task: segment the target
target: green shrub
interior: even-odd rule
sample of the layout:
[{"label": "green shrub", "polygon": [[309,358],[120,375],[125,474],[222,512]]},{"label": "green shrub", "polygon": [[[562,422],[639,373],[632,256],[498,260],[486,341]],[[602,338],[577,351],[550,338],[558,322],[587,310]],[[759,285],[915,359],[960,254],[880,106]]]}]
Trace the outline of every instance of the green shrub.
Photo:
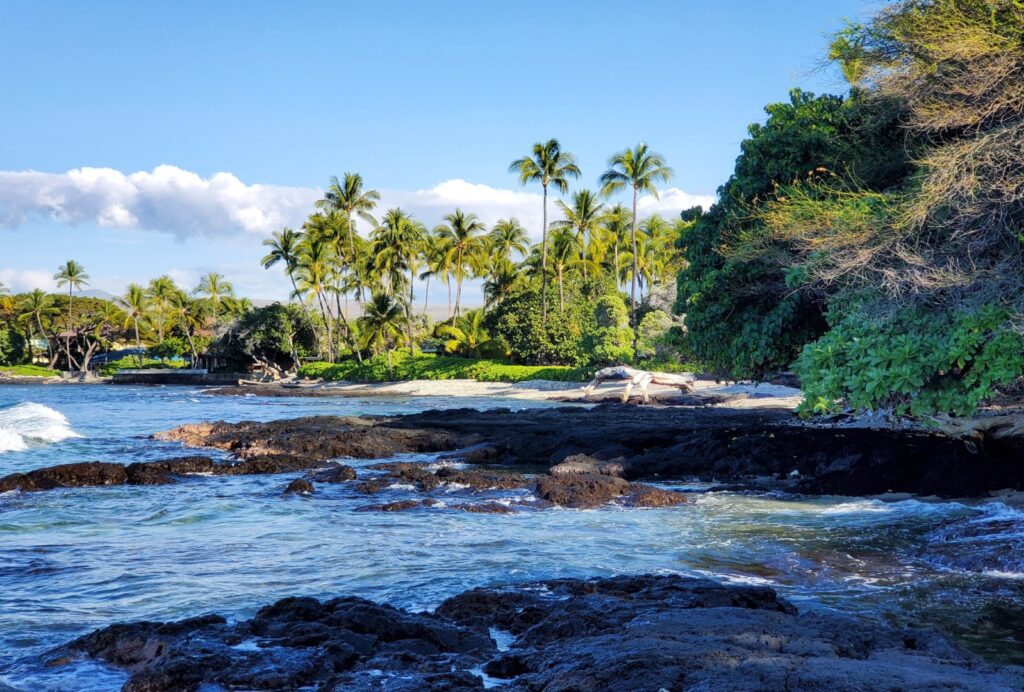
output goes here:
[{"label": "green shrub", "polygon": [[49,377],[59,375],[58,371],[47,368],[42,366],[26,364],[0,368],[4,372],[14,376],[28,376]]},{"label": "green shrub", "polygon": [[918,311],[901,314],[887,320],[868,320],[854,312],[840,321],[826,334],[804,348],[793,368],[801,379],[805,395],[800,414],[807,415],[836,411],[844,405],[855,410],[887,408],[898,414],[929,415],[939,413],[969,415],[1001,385],[1009,384],[1024,371],[1024,339],[1008,326],[1008,311],[990,307],[974,311],[949,314]]},{"label": "green shrub", "polygon": [[637,357],[645,359],[665,356],[675,346],[674,334],[670,332],[674,326],[674,322],[669,314],[661,310],[652,310],[643,316],[637,329]]},{"label": "green shrub", "polygon": [[189,352],[189,346],[181,339],[177,337],[167,337],[163,341],[148,348],[146,354],[153,358],[164,360],[180,357]]},{"label": "green shrub", "polygon": [[21,363],[26,358],[26,342],[23,336],[15,330],[0,328],[0,365],[13,365]]}]

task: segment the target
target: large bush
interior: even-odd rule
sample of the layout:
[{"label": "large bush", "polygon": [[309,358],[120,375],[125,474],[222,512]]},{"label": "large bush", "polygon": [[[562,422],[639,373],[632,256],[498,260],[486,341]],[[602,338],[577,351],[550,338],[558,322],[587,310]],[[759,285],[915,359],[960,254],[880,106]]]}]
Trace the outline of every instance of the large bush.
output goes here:
[{"label": "large bush", "polygon": [[588,359],[591,364],[599,366],[627,363],[633,361],[634,353],[632,343],[634,339],[634,332],[629,326],[629,312],[624,300],[617,292],[600,297],[594,308],[594,328],[587,336],[585,343]]},{"label": "large bush", "polygon": [[592,330],[594,320],[593,311],[588,302],[574,296],[566,302],[564,310],[559,310],[557,306],[549,306],[546,326],[542,318],[540,295],[535,291],[526,291],[505,299],[488,316],[486,324],[491,336],[502,338],[517,363],[543,365],[581,365],[586,359],[583,338],[585,333]]},{"label": "large bush", "polygon": [[828,413],[845,406],[855,410],[888,409],[898,414],[930,414],[939,412],[961,415],[970,414],[1001,385],[1010,384],[1024,369],[1024,339],[1008,325],[1009,311],[987,306],[981,310],[949,314],[926,311],[901,312],[887,319],[867,320],[855,312],[842,319],[824,336],[805,347],[795,366],[805,392],[801,414]]},{"label": "large bush", "polygon": [[23,336],[13,329],[7,329],[0,327],[0,365],[15,365],[23,362],[26,356],[26,342]]}]

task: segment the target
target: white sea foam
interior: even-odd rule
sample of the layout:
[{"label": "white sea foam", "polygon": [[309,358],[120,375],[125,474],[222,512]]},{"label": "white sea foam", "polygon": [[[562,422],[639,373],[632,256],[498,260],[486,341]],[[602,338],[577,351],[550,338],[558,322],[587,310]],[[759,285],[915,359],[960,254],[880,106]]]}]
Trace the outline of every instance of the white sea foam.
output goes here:
[{"label": "white sea foam", "polygon": [[71,427],[66,417],[58,411],[34,402],[24,402],[0,410],[0,453],[14,451],[23,451],[36,444],[48,444],[79,436]]}]

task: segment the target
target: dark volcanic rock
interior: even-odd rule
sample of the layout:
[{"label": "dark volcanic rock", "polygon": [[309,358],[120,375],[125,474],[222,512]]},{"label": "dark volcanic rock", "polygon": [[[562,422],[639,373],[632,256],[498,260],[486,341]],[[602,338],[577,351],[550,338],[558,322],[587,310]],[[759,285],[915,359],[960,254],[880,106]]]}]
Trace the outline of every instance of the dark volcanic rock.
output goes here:
[{"label": "dark volcanic rock", "polygon": [[681,504],[687,501],[686,496],[680,492],[662,489],[647,485],[633,483],[631,487],[631,493],[627,500],[627,505],[635,507],[667,507]]},{"label": "dark volcanic rock", "polygon": [[285,489],[283,494],[313,494],[315,491],[314,485],[309,480],[302,478],[292,480]]},{"label": "dark volcanic rock", "polygon": [[307,476],[311,481],[326,483],[340,483],[355,480],[357,476],[355,469],[346,465],[335,463],[326,468],[313,472]]},{"label": "dark volcanic rock", "polygon": [[612,500],[630,493],[630,483],[620,478],[590,474],[573,474],[557,476],[544,476],[537,481],[534,492],[539,498],[560,506],[575,508],[595,508]]},{"label": "dark volcanic rock", "polygon": [[[318,462],[344,455],[373,459],[403,452],[446,452],[463,461],[554,467],[554,474],[565,472],[620,476],[628,480],[698,478],[728,482],[748,481],[753,478],[788,477],[794,469],[799,475],[787,487],[810,494],[874,494],[894,491],[957,497],[986,495],[990,489],[1024,488],[1024,439],[987,440],[982,445],[926,432],[797,426],[791,412],[779,409],[671,408],[600,405],[589,410],[576,407],[512,412],[507,410],[479,411],[468,409],[426,412],[404,416],[347,418],[320,417],[268,423],[208,424],[185,426],[160,436],[193,445],[226,449],[243,458],[280,453]],[[422,476],[408,481],[427,487],[438,480]]]},{"label": "dark volcanic rock", "polygon": [[307,686],[322,689],[350,689],[349,682],[372,670],[400,671],[411,689],[446,689],[438,684],[444,678],[462,685],[447,689],[471,689],[480,685],[480,679],[464,671],[493,655],[495,646],[486,633],[432,615],[409,613],[361,599],[349,597],[322,602],[309,598],[286,598],[259,611],[253,619],[229,625],[224,618],[214,615],[172,623],[145,622],[113,625],[77,639],[55,653],[59,656],[77,652],[126,669],[132,675],[123,689],[136,691],[195,690],[202,685],[216,685],[231,689],[294,689]]},{"label": "dark volcanic rock", "polygon": [[67,487],[82,487],[126,484],[128,477],[125,468],[122,464],[96,462],[82,462],[59,465],[36,470],[25,473],[16,473],[0,478],[0,492],[15,490],[30,491],[46,490]]},{"label": "dark volcanic rock", "polygon": [[[451,690],[480,689],[482,682],[475,669],[502,680],[510,690],[810,689],[823,690],[972,689],[1022,689],[1024,668],[988,666],[933,632],[896,629],[884,624],[827,613],[801,613],[767,587],[724,585],[705,579],[646,575],[587,580],[556,580],[499,589],[473,589],[443,602],[434,614],[411,613],[352,597],[322,602],[309,598],[287,598],[260,610],[253,619],[232,624],[215,615],[166,624],[149,622],[113,625],[80,638],[53,652],[55,666],[78,652],[129,671],[127,690],[194,690],[203,685],[250,689],[314,689]],[[517,637],[509,650],[500,653],[487,633],[492,626]]]}]

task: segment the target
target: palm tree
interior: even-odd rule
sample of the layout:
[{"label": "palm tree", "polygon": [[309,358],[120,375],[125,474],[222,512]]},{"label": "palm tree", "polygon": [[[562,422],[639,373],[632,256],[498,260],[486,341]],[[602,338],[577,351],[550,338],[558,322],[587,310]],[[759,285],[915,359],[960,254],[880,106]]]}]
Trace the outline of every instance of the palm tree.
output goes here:
[{"label": "palm tree", "polygon": [[[170,314],[172,318],[180,326],[186,337],[190,348],[190,366],[194,367],[198,359],[198,355],[193,335],[195,331],[203,326],[204,321],[203,316],[204,308],[200,302],[192,299],[183,291],[178,291],[170,297]],[[225,295],[225,306],[233,310],[237,309],[235,304],[228,305],[228,300],[233,300],[233,296]]]},{"label": "palm tree", "polygon": [[[560,200],[556,203],[562,211],[565,219],[554,222],[553,227],[573,229],[576,233],[580,248],[580,259],[585,261],[588,237],[592,236],[594,230],[602,216],[604,205],[598,202],[595,194],[589,190],[583,189],[574,193],[572,207]],[[586,264],[584,261],[583,268],[583,277],[587,277]]]},{"label": "palm tree", "polygon": [[355,230],[352,215],[356,214],[375,227],[377,222],[370,213],[375,207],[380,198],[380,194],[375,190],[364,191],[362,177],[357,173],[345,172],[341,181],[334,175],[331,179],[323,199],[317,201],[315,206],[319,209],[325,209],[344,213],[348,222],[347,228],[348,232],[350,257],[355,257],[356,252],[354,236]]},{"label": "palm tree", "polygon": [[448,338],[444,348],[448,352],[458,352],[470,357],[479,358],[481,354],[481,348],[490,341],[490,337],[484,326],[484,320],[485,314],[483,309],[473,309],[466,312],[463,316],[456,318],[451,325],[445,324],[438,327],[436,331],[437,336]]},{"label": "palm tree", "polygon": [[262,258],[261,263],[264,268],[268,269],[280,262],[284,264],[285,271],[291,282],[293,291],[297,292],[297,287],[295,281],[295,273],[298,257],[298,247],[304,235],[300,232],[296,232],[290,228],[286,227],[280,231],[274,232],[270,238],[264,240],[262,244],[270,248],[267,254]]},{"label": "palm tree", "polygon": [[565,275],[569,268],[575,264],[580,264],[579,253],[582,247],[580,240],[572,228],[562,227],[553,231],[551,240],[552,248],[552,267],[556,276],[559,290],[559,311],[564,313],[564,281]]},{"label": "palm tree", "polygon": [[543,209],[541,263],[542,281],[542,321],[546,326],[547,253],[547,198],[549,185],[553,185],[560,193],[568,192],[568,178],[578,178],[580,174],[575,157],[570,153],[562,151],[559,142],[555,139],[550,139],[546,142],[533,144],[531,155],[515,160],[510,164],[509,171],[518,175],[520,184],[524,186],[530,182],[541,182],[543,189]]},{"label": "palm tree", "polygon": [[232,284],[226,280],[222,274],[215,272],[211,272],[202,278],[195,292],[197,294],[206,296],[210,303],[214,320],[218,318],[218,310],[221,300],[225,297],[233,297],[234,293]]},{"label": "palm tree", "polygon": [[34,320],[42,338],[46,339],[48,356],[51,369],[55,364],[57,356],[54,352],[49,338],[44,328],[42,320],[42,315],[52,315],[60,311],[52,306],[52,299],[47,293],[37,288],[26,295],[23,300],[22,307],[22,315]]},{"label": "palm tree", "polygon": [[164,341],[166,319],[171,299],[180,289],[168,275],[164,275],[151,280],[146,290],[147,297],[156,313],[150,316],[155,319],[159,343]]},{"label": "palm tree", "polygon": [[608,240],[613,247],[613,273],[617,288],[620,284],[621,269],[620,262],[622,250],[630,231],[632,217],[629,210],[620,204],[617,204],[606,212],[603,222],[603,227],[608,236]]},{"label": "palm tree", "polygon": [[446,246],[450,270],[456,281],[456,292],[454,316],[458,317],[460,312],[462,284],[465,278],[477,272],[482,265],[487,252],[487,240],[482,234],[486,231],[486,227],[475,214],[466,214],[457,208],[454,212],[444,217],[445,223],[440,225],[435,229],[435,233]]},{"label": "palm tree", "polygon": [[73,327],[73,291],[88,285],[89,276],[85,271],[83,266],[73,260],[69,260],[61,266],[53,277],[57,282],[58,288],[67,285],[69,298],[68,309],[68,323],[65,335],[65,350],[68,361],[68,366],[71,370],[73,360],[70,348],[70,333]]},{"label": "palm tree", "polygon": [[316,299],[327,330],[327,354],[329,362],[334,362],[333,326],[325,295],[328,290],[332,259],[330,246],[320,238],[306,236],[299,253],[296,275],[298,295],[308,294],[311,300]]},{"label": "palm tree", "polygon": [[121,301],[127,313],[126,323],[130,323],[133,327],[138,355],[139,367],[141,368],[143,364],[142,346],[139,325],[140,320],[145,314],[148,304],[148,299],[145,290],[138,283],[130,283]]},{"label": "palm tree", "polygon": [[524,258],[529,249],[529,241],[527,233],[516,218],[512,218],[499,220],[490,232],[489,237],[492,258],[506,258],[511,260],[513,253],[517,253]]},{"label": "palm tree", "polygon": [[358,319],[359,328],[362,333],[365,347],[377,353],[382,348],[386,351],[389,376],[393,378],[392,350],[397,342],[401,337],[404,320],[402,306],[388,294],[379,292],[372,295],[370,302],[365,306],[363,315]]},{"label": "palm tree", "polygon": [[417,265],[428,233],[425,227],[400,208],[395,208],[387,211],[380,224],[372,233],[369,254],[371,266],[384,283],[386,295],[398,297],[404,305],[409,349],[413,350],[412,318],[411,314]]},{"label": "palm tree", "polygon": [[510,295],[526,285],[525,273],[515,264],[506,258],[500,257],[493,263],[488,277],[483,284],[484,300],[487,307],[499,304]]},{"label": "palm tree", "polygon": [[637,206],[638,198],[641,193],[649,193],[658,199],[657,182],[668,182],[673,176],[673,170],[665,164],[665,159],[659,154],[650,150],[646,144],[641,142],[633,149],[626,149],[611,156],[608,161],[609,169],[601,175],[600,179],[602,195],[609,196],[627,187],[631,187],[633,192],[631,232],[632,255],[631,308],[631,320],[636,324],[637,258],[638,254],[636,231],[637,227]]}]

